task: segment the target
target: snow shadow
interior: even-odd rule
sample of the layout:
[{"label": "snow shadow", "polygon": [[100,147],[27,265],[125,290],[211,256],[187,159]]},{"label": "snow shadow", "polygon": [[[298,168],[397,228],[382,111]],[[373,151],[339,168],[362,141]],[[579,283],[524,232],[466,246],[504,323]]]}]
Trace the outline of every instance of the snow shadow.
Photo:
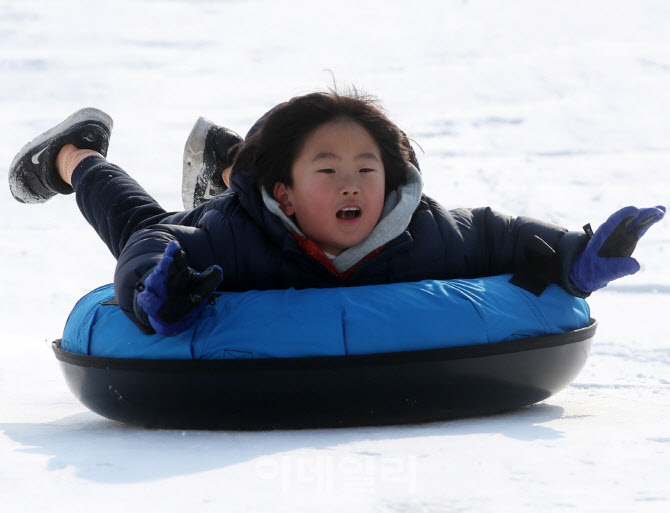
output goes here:
[{"label": "snow shadow", "polygon": [[562,417],[564,410],[560,406],[539,404],[509,413],[486,417],[411,425],[355,428],[266,431],[262,432],[153,430],[129,426],[105,419],[89,412],[73,415],[56,421],[43,423],[0,423],[0,429],[5,435],[22,446],[15,451],[27,454],[46,455],[49,459],[46,470],[55,471],[72,468],[78,478],[95,483],[123,483],[148,481],[209,471],[293,451],[304,450],[326,451],[338,447],[364,442],[369,445],[368,455],[382,455],[375,452],[377,442],[428,437],[453,437],[456,444],[459,436],[477,434],[498,434],[522,441],[557,439],[563,436],[562,432],[542,424]]}]

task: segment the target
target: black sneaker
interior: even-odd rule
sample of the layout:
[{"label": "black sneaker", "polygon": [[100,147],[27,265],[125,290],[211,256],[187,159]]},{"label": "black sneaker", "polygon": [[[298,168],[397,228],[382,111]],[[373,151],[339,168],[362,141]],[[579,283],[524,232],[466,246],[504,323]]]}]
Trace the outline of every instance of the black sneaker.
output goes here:
[{"label": "black sneaker", "polygon": [[77,148],[94,150],[106,156],[113,123],[111,117],[99,110],[92,108],[85,108],[76,112],[62,122],[46,132],[38,136],[23,147],[13,160],[9,170],[9,184],[10,190],[15,199],[23,203],[43,203],[57,194],[69,194],[73,192],[73,188],[62,180],[56,168],[56,158],[61,148],[68,144],[74,144]]},{"label": "black sneaker", "polygon": [[233,156],[229,154],[229,148],[243,140],[238,134],[226,128],[218,126],[205,118],[199,117],[190,133],[185,145],[183,161],[182,194],[183,206],[188,210],[196,207],[225,192],[227,187],[222,178],[222,171],[232,164]]}]

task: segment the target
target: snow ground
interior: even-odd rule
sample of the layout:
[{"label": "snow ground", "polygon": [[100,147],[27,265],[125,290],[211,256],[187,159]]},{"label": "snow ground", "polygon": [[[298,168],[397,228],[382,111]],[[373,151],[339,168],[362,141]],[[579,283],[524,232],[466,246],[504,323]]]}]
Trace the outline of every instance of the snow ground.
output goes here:
[{"label": "snow ground", "polygon": [[[265,109],[294,95],[330,86],[332,72],[340,87],[352,84],[381,97],[390,115],[424,149],[420,158],[428,192],[449,207],[490,205],[506,212],[535,216],[578,229],[587,221],[596,225],[621,206],[669,204],[670,189],[670,5],[663,0],[613,1],[358,1],[85,1],[0,1],[0,176],[5,176],[12,157],[26,141],[85,105],[100,107],[116,119],[109,157],[130,172],[169,209],[179,209],[182,145],[196,117],[202,114],[243,133]],[[454,512],[510,511],[667,512],[670,501],[670,347],[666,321],[670,306],[670,221],[651,229],[636,252],[644,271],[594,295],[589,304],[600,326],[588,364],[570,387],[539,405],[496,417],[383,428],[262,432],[194,432],[142,430],[108,421],[86,410],[68,391],[50,349],[75,301],[88,290],[111,280],[114,261],[79,215],[72,197],[59,197],[42,206],[17,204],[6,189],[0,201],[3,222],[0,312],[5,343],[0,361],[0,502],[3,511],[245,511]]]}]

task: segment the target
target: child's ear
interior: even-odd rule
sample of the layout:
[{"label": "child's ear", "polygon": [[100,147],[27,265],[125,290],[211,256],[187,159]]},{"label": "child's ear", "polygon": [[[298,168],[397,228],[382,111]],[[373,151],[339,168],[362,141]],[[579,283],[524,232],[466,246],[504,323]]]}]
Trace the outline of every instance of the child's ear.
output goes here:
[{"label": "child's ear", "polygon": [[273,192],[274,198],[279,202],[280,208],[287,217],[291,217],[295,212],[290,199],[289,191],[287,187],[284,183],[277,182],[274,187]]}]

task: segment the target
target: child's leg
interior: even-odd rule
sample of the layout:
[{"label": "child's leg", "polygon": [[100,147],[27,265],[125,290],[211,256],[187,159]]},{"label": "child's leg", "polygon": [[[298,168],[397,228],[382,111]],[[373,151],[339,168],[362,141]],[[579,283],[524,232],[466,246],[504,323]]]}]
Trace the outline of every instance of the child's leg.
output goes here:
[{"label": "child's leg", "polygon": [[108,115],[96,109],[87,108],[76,112],[65,120],[32,140],[22,148],[11,163],[9,171],[9,184],[12,195],[19,201],[25,203],[41,203],[58,194],[68,194],[76,191],[77,202],[83,214],[109,248],[114,256],[118,258],[129,237],[136,231],[148,225],[156,223],[169,216],[140,186],[123,171],[105,160],[113,123]]},{"label": "child's leg", "polygon": [[58,156],[59,171],[63,180],[72,185],[75,191],[76,200],[81,212],[117,259],[130,236],[136,231],[159,222],[170,215],[133,179],[119,167],[110,163],[101,155],[85,150],[80,150],[71,145],[63,148]]}]

